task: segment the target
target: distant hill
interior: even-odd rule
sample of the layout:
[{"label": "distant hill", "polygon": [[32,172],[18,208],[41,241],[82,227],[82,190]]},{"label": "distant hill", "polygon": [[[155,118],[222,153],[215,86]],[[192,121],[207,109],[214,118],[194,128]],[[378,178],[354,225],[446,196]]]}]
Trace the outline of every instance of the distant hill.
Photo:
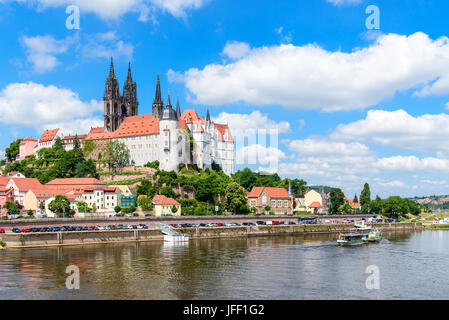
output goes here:
[{"label": "distant hill", "polygon": [[434,209],[449,209],[449,195],[432,195],[434,196],[420,197],[409,198],[420,204],[425,204]]}]

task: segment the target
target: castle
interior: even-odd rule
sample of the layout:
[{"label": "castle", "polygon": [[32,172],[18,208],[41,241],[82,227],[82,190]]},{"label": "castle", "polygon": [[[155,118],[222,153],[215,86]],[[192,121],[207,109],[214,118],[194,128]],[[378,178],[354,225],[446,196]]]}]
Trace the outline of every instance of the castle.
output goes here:
[{"label": "castle", "polygon": [[[159,76],[157,77],[156,92],[152,107],[152,114],[138,115],[139,103],[137,97],[137,84],[132,80],[131,66],[129,65],[127,78],[121,95],[118,81],[115,75],[112,57],[109,74],[106,80],[105,90],[103,98],[104,104],[104,127],[92,128],[87,135],[80,135],[82,146],[88,141],[92,141],[95,149],[89,154],[88,158],[100,159],[108,141],[115,140],[125,143],[129,150],[131,165],[142,166],[149,162],[159,161],[159,169],[167,171],[178,171],[183,167],[195,165],[202,169],[211,168],[213,164],[218,164],[227,175],[234,173],[234,140],[227,124],[220,124],[212,122],[208,110],[205,118],[200,118],[195,109],[187,109],[182,114],[178,98],[175,111],[171,103],[170,93],[165,106],[162,97]],[[40,148],[47,148],[52,146],[57,137],[62,138],[66,149],[73,148],[73,135],[67,137],[58,129],[52,129],[45,132],[39,141],[29,141],[34,145],[26,150],[33,149],[35,156]]]}]

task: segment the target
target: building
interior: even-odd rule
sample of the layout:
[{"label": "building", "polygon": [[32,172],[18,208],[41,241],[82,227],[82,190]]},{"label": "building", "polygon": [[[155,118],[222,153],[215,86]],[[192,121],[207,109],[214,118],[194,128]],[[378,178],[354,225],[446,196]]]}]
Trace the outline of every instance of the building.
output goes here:
[{"label": "building", "polygon": [[125,185],[110,185],[110,187],[117,188],[120,190],[120,206],[123,207],[129,207],[133,206],[137,207],[137,195],[133,192],[129,186]]},{"label": "building", "polygon": [[[152,114],[138,115],[137,85],[133,81],[130,66],[122,97],[120,93],[117,79],[115,75],[112,61],[106,84],[104,99],[105,112],[104,119],[104,127],[92,128],[85,141],[94,141],[95,150],[89,154],[89,158],[100,159],[107,143],[113,139],[125,143],[129,150],[131,163],[137,166],[142,166],[149,162],[159,161],[161,170],[170,171],[178,171],[183,167],[194,164],[203,169],[212,168],[213,163],[219,164],[226,174],[234,174],[234,141],[227,124],[218,124],[211,121],[209,111],[205,118],[200,118],[194,109],[190,109],[181,114],[179,99],[175,110],[171,103],[170,93],[165,106],[162,97],[159,76],[157,79],[156,92],[152,108]],[[192,134],[194,141],[193,151],[190,150],[190,134]]]},{"label": "building", "polygon": [[351,208],[352,209],[356,211],[360,210],[360,205],[359,201],[355,202],[354,199],[346,199],[346,201],[350,204]]},{"label": "building", "polygon": [[[152,200],[153,206],[154,204],[154,209],[153,211],[155,216],[165,216],[169,215],[176,216],[181,216],[181,207],[180,203],[175,200],[176,199],[169,198],[163,195],[155,195]],[[177,210],[174,214],[172,210],[172,209],[174,205],[177,209]]]},{"label": "building", "polygon": [[29,190],[35,190],[42,189],[46,188],[40,183],[38,179],[34,178],[10,178],[6,186],[7,189],[11,188],[14,189],[14,196],[15,202],[22,206],[24,210],[32,209],[25,207],[25,196]]},{"label": "building", "polygon": [[34,156],[35,150],[38,144],[37,140],[31,137],[27,137],[29,138],[24,139],[20,142],[19,149],[19,160],[23,160],[30,156]]},{"label": "building", "polygon": [[265,207],[268,206],[270,207],[270,211],[276,214],[287,214],[292,213],[293,209],[293,198],[288,194],[287,190],[283,188],[265,187],[254,187],[251,191],[246,194],[247,201],[250,208],[256,208],[258,213],[266,213]]},{"label": "building", "polygon": [[108,77],[106,81],[104,97],[103,96],[104,106],[104,126],[107,132],[112,132],[118,129],[126,117],[138,115],[137,87],[136,82],[133,82],[130,64],[128,70],[128,75],[123,90],[123,95],[120,95],[120,91],[118,81],[115,75],[112,57],[111,59],[111,63]]},{"label": "building", "polygon": [[75,190],[75,192],[79,192],[84,189],[89,188],[102,188],[107,187],[105,183],[95,178],[63,178],[59,179],[55,179],[47,183],[45,186],[49,188],[56,189],[68,189]]},{"label": "building", "polygon": [[304,196],[304,201],[305,211],[312,212],[310,213],[316,214],[321,213],[321,211],[323,207],[323,199],[321,194],[315,190],[312,189],[307,192]]},{"label": "building", "polygon": [[7,209],[3,210],[3,207],[7,201],[11,201],[14,202],[14,189],[12,188],[8,188],[0,186],[0,215],[3,216],[6,214],[6,210]]},{"label": "building", "polygon": [[38,142],[37,148],[35,148],[34,154],[37,154],[40,149],[45,148],[52,148],[55,142],[58,137],[62,139],[63,139],[64,135],[62,133],[59,128],[58,128],[50,130],[46,130],[42,135]]},{"label": "building", "polygon": [[67,151],[73,150],[75,146],[75,140],[77,137],[80,145],[78,146],[81,148],[85,147],[84,146],[84,142],[87,135],[71,135],[69,136],[65,136],[63,139],[63,140],[64,149]]}]

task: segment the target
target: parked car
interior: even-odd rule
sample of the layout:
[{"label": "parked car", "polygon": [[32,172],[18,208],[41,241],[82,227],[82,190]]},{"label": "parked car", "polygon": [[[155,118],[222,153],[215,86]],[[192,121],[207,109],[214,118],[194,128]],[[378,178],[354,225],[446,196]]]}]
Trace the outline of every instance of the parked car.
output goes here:
[{"label": "parked car", "polygon": [[30,229],[25,228],[20,231],[23,233],[30,233],[31,232]]},{"label": "parked car", "polygon": [[266,222],[264,221],[256,221],[256,224],[259,225],[266,225]]},{"label": "parked car", "polygon": [[5,233],[5,230],[4,229],[0,229],[0,233]]},{"label": "parked car", "polygon": [[246,226],[254,226],[256,225],[252,222],[243,222],[243,225]]},{"label": "parked car", "polygon": [[290,225],[296,225],[296,223],[292,221],[288,221],[287,224]]},{"label": "parked car", "polygon": [[280,225],[280,222],[278,221],[272,221],[272,225]]},{"label": "parked car", "polygon": [[21,233],[21,230],[18,228],[13,228],[12,231],[14,233]]},{"label": "parked car", "polygon": [[140,215],[137,213],[133,213],[134,218],[135,217],[138,217]]}]

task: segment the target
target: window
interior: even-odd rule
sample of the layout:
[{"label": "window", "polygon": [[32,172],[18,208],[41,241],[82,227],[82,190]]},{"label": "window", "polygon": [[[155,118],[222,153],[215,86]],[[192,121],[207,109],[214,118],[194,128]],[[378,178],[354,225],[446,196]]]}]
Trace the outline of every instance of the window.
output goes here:
[{"label": "window", "polygon": [[255,200],[251,200],[251,206],[254,206],[252,207],[256,206],[256,201]]},{"label": "window", "polygon": [[288,200],[284,200],[284,207],[288,207]]},{"label": "window", "polygon": [[282,202],[280,199],[278,202],[278,207],[282,207]]},{"label": "window", "polygon": [[276,204],[275,200],[272,200],[271,202],[271,206],[274,207],[276,206]]}]

